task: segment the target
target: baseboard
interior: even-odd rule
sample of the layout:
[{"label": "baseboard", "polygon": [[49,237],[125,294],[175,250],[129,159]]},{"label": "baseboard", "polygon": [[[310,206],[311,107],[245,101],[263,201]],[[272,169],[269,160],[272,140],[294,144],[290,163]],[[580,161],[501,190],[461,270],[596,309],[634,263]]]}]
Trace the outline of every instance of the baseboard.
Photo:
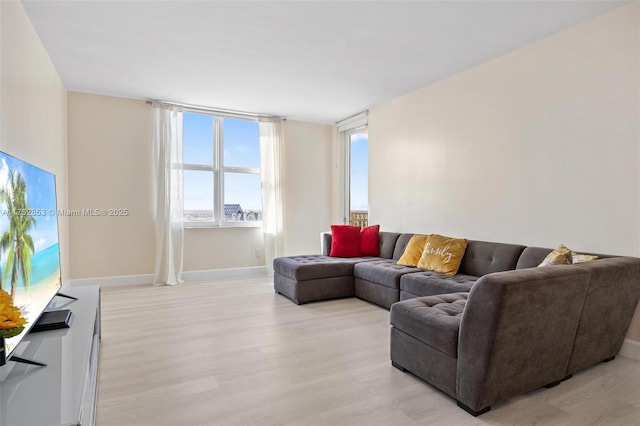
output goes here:
[{"label": "baseboard", "polygon": [[629,339],[625,339],[623,343],[622,347],[619,353],[622,356],[636,360],[640,360],[640,342]]},{"label": "baseboard", "polygon": [[153,274],[142,274],[138,275],[127,275],[103,277],[99,277],[76,279],[72,279],[68,280],[68,285],[72,287],[78,287],[92,285],[98,285],[102,287],[113,287],[126,286],[143,285],[147,284],[151,285],[153,281]]},{"label": "baseboard", "polygon": [[[231,280],[266,277],[268,269],[264,266],[256,267],[234,268],[211,270],[186,271],[182,273],[184,282],[215,282]],[[143,285],[151,285],[153,281],[153,274],[142,274],[138,275],[127,275],[117,276],[74,279],[68,280],[68,285],[72,287],[77,287],[91,285],[99,285],[102,287],[113,287]]]},{"label": "baseboard", "polygon": [[185,282],[213,282],[240,279],[266,277],[267,275],[267,270],[266,266],[259,266],[257,267],[234,268],[210,270],[188,271],[183,272],[183,278]]}]

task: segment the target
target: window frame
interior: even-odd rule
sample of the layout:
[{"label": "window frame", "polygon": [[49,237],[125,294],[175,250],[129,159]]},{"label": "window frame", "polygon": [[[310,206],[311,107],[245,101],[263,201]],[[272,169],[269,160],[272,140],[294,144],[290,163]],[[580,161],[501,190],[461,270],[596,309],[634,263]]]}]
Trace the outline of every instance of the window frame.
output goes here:
[{"label": "window frame", "polygon": [[[224,206],[225,202],[224,197],[224,177],[225,173],[245,173],[243,174],[261,175],[261,168],[236,167],[224,165],[224,118],[231,118],[241,120],[258,122],[258,118],[221,114],[195,109],[189,109],[185,108],[183,113],[190,113],[210,116],[213,120],[213,152],[212,165],[187,163],[181,162],[181,167],[183,172],[187,170],[196,171],[207,171],[212,173],[213,185],[213,221],[197,222],[183,220],[183,227],[189,229],[208,228],[258,228],[263,226],[263,221],[225,221]],[[183,151],[184,149],[184,139],[183,141]]]}]

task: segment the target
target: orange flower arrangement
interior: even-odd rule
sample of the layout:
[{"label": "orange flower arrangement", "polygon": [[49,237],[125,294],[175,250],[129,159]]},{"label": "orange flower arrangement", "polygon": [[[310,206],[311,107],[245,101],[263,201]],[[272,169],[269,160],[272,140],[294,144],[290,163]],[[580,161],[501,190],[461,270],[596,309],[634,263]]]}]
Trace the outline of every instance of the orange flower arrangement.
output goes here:
[{"label": "orange flower arrangement", "polygon": [[6,292],[0,289],[0,338],[8,338],[16,336],[22,332],[26,323],[26,321],[17,307],[13,305],[11,296]]}]

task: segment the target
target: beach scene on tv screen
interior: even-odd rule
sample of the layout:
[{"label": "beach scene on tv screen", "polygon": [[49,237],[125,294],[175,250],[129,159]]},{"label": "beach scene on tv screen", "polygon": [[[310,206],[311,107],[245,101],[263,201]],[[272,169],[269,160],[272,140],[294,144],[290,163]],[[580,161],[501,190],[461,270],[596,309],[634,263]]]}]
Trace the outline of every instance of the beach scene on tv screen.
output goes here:
[{"label": "beach scene on tv screen", "polygon": [[[0,152],[0,276],[1,288],[12,296],[14,305],[20,309],[27,323],[24,333],[30,328],[47,305],[60,286],[60,266],[55,179],[53,174],[8,155]],[[4,340],[8,354],[21,339],[22,335]]]}]

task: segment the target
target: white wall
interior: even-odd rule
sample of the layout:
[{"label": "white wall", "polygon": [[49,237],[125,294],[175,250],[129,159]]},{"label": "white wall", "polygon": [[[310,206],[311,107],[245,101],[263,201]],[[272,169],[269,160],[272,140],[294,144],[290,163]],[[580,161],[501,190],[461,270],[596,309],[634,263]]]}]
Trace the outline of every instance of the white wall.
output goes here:
[{"label": "white wall", "polygon": [[[199,229],[185,229],[184,271],[194,271],[263,266],[265,265],[263,236],[262,228],[221,228]],[[260,254],[256,257],[255,250],[260,250]]]},{"label": "white wall", "polygon": [[372,222],[381,222],[386,229],[442,233],[473,238],[553,247],[563,243],[575,249],[634,255],[640,254],[639,101],[638,3],[628,6],[373,109],[370,115],[370,206]]},{"label": "white wall", "polygon": [[322,125],[289,120],[285,122],[284,132],[285,142],[284,158],[285,166],[285,255],[314,254],[320,253],[320,233],[330,230],[331,218],[331,193],[332,177],[329,172],[332,166],[332,138],[334,130],[333,126]]},{"label": "white wall", "polygon": [[[553,247],[563,243],[577,251],[591,251],[638,256],[640,252],[640,18],[640,5],[636,2],[371,110],[369,121],[370,149],[370,223],[381,223],[384,229],[417,232],[435,232],[467,238]],[[630,336],[640,341],[640,315],[636,315]]]},{"label": "white wall", "polygon": [[[72,279],[152,274],[154,270],[155,252],[155,234],[153,223],[151,165],[152,109],[144,101],[72,92],[68,94],[70,209],[97,208],[126,208],[131,211],[128,217],[72,217],[70,220]],[[319,253],[319,233],[328,229],[330,178],[326,173],[331,156],[331,126],[289,121],[285,123],[285,152],[286,248],[288,253]],[[185,229],[184,271],[196,271],[261,266],[265,263],[262,228],[227,228],[223,229]]]},{"label": "white wall", "polygon": [[[66,124],[66,93],[65,88],[55,68],[38,37],[20,2],[10,2],[2,1],[0,5],[0,58],[0,149],[8,153],[56,174],[58,206],[63,209],[67,204],[67,147]],[[66,218],[59,218],[59,229],[63,283],[69,278],[68,229]]]},{"label": "white wall", "polygon": [[70,217],[71,263],[71,278],[81,278],[146,274],[154,272],[155,246],[151,191],[151,162],[152,112],[150,106],[141,101],[69,92],[68,97],[69,184],[69,209],[121,208],[130,210],[127,217]]}]

